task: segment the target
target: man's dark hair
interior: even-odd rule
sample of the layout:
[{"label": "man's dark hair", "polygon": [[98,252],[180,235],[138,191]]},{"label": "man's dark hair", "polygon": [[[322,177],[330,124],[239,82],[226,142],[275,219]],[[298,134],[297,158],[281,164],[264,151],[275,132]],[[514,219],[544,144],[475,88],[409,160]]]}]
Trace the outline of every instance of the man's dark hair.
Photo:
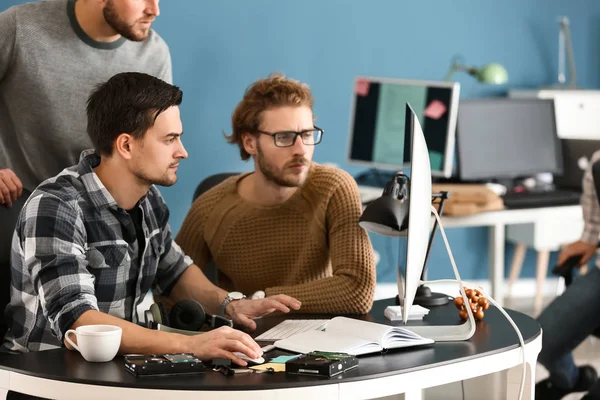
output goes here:
[{"label": "man's dark hair", "polygon": [[128,133],[136,139],[142,139],[145,134],[154,124],[158,116],[169,107],[181,105],[182,99],[182,91],[176,86],[167,83],[157,78],[147,74],[134,72],[127,72],[114,75],[106,82],[99,85],[91,94],[87,102],[88,133],[96,151],[100,155],[111,156],[114,142],[121,133]]}]

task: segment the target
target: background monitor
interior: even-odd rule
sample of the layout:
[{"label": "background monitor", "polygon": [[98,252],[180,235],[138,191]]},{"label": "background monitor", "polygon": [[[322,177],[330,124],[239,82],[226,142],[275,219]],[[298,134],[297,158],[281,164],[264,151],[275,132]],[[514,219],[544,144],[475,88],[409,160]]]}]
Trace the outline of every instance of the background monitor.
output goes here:
[{"label": "background monitor", "polygon": [[460,102],[460,110],[458,114],[457,133],[458,175],[461,180],[488,180],[526,177],[541,173],[562,174],[562,155],[560,143],[557,134],[554,103],[552,99],[524,99],[499,98],[495,99],[464,100]]},{"label": "background monitor", "polygon": [[358,77],[355,81],[355,87],[350,121],[349,162],[375,168],[399,170],[409,166],[410,156],[408,138],[405,137],[405,105],[410,104],[422,127],[428,151],[432,175],[450,177],[453,169],[455,145],[455,135],[460,87],[459,83],[392,79],[367,77]]}]

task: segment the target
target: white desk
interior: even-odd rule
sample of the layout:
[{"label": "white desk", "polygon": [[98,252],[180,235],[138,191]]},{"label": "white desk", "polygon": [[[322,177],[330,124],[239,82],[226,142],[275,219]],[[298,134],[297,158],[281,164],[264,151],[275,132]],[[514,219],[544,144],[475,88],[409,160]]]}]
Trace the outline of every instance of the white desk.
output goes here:
[{"label": "white desk", "polygon": [[[547,234],[552,232],[547,226],[548,222],[568,224],[570,220],[574,224],[581,224],[582,216],[581,206],[577,205],[570,206],[558,206],[552,207],[485,212],[462,217],[442,216],[442,222],[445,228],[452,228],[486,226],[490,227],[489,235],[490,261],[489,269],[492,289],[491,296],[503,305],[504,293],[504,276],[505,262],[504,255],[506,236],[506,225],[531,224],[545,228]],[[569,235],[572,234],[572,230],[568,229]],[[560,229],[555,234],[561,234]]]},{"label": "white desk", "polygon": [[[439,365],[431,368],[352,382],[333,383],[325,385],[284,388],[258,388],[254,390],[235,391],[215,390],[191,390],[134,388],[122,386],[97,385],[93,383],[76,383],[0,369],[0,395],[9,390],[57,399],[97,399],[122,398],[146,400],[161,400],[170,398],[187,399],[202,399],[237,400],[241,398],[261,400],[268,399],[305,399],[313,397],[323,399],[369,399],[394,395],[404,393],[405,400],[423,400],[423,389],[454,382],[458,382],[497,372],[503,372],[502,381],[495,390],[503,391],[508,398],[516,398],[516,383],[520,381],[522,352],[520,346],[510,350],[496,353],[460,362]],[[541,349],[541,335],[525,345],[525,353],[527,369],[523,400],[534,400],[535,374],[537,357]],[[513,383],[508,380],[508,373],[513,373]]]},{"label": "white desk", "polygon": [[[55,399],[98,399],[121,398],[146,400],[171,398],[188,399],[304,399],[308,398],[331,399],[367,399],[404,393],[406,400],[423,400],[423,389],[500,372],[498,382],[494,384],[493,393],[501,393],[497,398],[515,398],[514,389],[519,384],[522,365],[521,352],[516,335],[511,325],[497,309],[493,307],[487,311],[483,321],[477,324],[475,335],[468,341],[449,342],[361,357],[358,368],[331,379],[317,377],[280,374],[251,374],[229,377],[209,370],[200,376],[184,376],[137,378],[125,371],[122,357],[107,363],[86,363],[78,353],[60,349],[18,355],[0,354],[0,393],[4,389]],[[535,367],[542,342],[541,326],[532,318],[519,312],[507,310],[522,334],[525,343],[526,377],[523,400],[534,399]],[[456,320],[456,309],[452,303],[432,310],[427,321],[432,324],[448,323]],[[387,306],[393,304],[394,298],[375,302],[367,319],[382,323],[386,322],[383,312]],[[284,317],[257,319],[260,333],[282,321]]]}]

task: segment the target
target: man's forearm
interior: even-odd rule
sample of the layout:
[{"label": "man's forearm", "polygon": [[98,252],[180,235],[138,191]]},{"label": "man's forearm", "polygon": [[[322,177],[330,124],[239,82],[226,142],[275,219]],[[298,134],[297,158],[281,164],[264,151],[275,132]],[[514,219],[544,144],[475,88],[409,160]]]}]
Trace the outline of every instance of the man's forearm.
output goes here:
[{"label": "man's forearm", "polygon": [[191,352],[188,344],[188,336],[148,329],[119,318],[94,310],[89,310],[82,314],[73,324],[72,329],[85,325],[103,324],[120,326],[122,329],[122,337],[119,352],[121,354],[135,353],[136,354],[158,354]]},{"label": "man's forearm", "polygon": [[374,294],[375,282],[375,273],[357,277],[352,275],[340,275],[307,282],[301,284],[266,288],[266,294],[269,296],[279,294],[286,294],[295,298],[302,302],[302,311],[309,313],[346,314],[366,314],[371,308]]},{"label": "man's forearm", "polygon": [[227,295],[226,291],[219,288],[209,281],[199,267],[195,265],[190,265],[182,275],[177,283],[173,288],[169,297],[174,302],[185,299],[194,299],[200,303],[206,312],[213,314],[218,313],[221,303]]}]

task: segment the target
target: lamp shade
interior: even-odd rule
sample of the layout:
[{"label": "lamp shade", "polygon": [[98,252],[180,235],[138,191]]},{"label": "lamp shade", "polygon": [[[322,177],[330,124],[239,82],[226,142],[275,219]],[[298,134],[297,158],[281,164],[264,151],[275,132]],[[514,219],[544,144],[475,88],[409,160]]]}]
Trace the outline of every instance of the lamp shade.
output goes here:
[{"label": "lamp shade", "polygon": [[479,68],[474,69],[474,75],[480,82],[488,84],[504,84],[508,82],[508,74],[506,70],[502,65],[495,63],[491,63]]},{"label": "lamp shade", "polygon": [[375,200],[368,205],[363,212],[359,220],[359,225],[364,229],[368,231],[386,236],[394,237],[405,236],[404,232],[408,226],[408,219],[409,199],[400,202],[392,196],[383,194],[383,196]]}]

